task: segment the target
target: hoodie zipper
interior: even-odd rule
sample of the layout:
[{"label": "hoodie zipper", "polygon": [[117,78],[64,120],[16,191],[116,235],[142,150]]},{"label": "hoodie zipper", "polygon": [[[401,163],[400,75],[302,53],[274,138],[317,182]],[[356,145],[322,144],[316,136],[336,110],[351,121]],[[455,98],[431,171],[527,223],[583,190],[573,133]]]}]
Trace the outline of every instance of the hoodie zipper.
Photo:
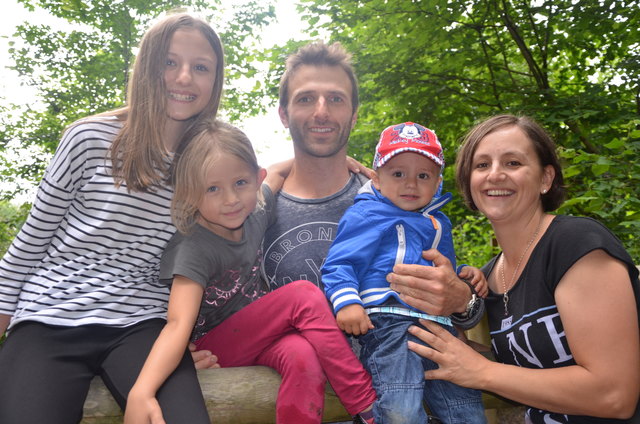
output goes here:
[{"label": "hoodie zipper", "polygon": [[406,245],[405,232],[404,228],[402,224],[397,224],[396,227],[398,243],[398,248],[396,254],[395,265],[404,263],[404,259],[406,251]]}]

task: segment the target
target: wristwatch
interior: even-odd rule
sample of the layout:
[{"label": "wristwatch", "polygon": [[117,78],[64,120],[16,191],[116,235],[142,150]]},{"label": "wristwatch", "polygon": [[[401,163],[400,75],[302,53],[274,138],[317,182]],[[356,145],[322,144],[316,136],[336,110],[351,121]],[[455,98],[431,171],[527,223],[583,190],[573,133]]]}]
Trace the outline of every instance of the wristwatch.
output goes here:
[{"label": "wristwatch", "polygon": [[458,314],[461,318],[466,318],[472,315],[477,307],[478,303],[478,296],[476,291],[472,284],[467,280],[463,278],[459,278],[466,284],[467,284],[471,291],[471,298],[467,305],[466,311]]}]

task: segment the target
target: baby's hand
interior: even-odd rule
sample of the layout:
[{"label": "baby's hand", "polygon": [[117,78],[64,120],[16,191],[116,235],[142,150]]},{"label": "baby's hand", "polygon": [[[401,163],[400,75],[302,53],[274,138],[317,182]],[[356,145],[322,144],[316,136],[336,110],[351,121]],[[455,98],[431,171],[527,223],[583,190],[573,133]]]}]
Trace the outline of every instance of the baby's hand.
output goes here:
[{"label": "baby's hand", "polygon": [[464,266],[459,273],[459,277],[468,280],[472,285],[476,291],[478,295],[484,298],[488,295],[488,284],[486,279],[484,275],[481,270],[475,267],[468,266]]},{"label": "baby's hand", "polygon": [[360,304],[351,304],[344,307],[338,311],[336,318],[339,328],[345,332],[356,336],[366,334],[369,329],[373,329],[374,327],[364,309]]}]

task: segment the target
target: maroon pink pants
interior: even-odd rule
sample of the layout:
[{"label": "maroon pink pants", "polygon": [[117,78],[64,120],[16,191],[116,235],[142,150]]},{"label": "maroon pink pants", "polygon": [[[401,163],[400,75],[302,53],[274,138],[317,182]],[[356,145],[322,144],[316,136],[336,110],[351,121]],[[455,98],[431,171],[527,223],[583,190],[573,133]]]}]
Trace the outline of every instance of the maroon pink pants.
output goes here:
[{"label": "maroon pink pants", "polygon": [[319,288],[307,281],[295,281],[266,295],[235,313],[195,342],[199,350],[206,349],[216,354],[222,367],[261,365],[269,366],[281,374],[282,380],[276,405],[276,419],[278,423],[320,423],[324,405],[324,392],[327,379],[348,412],[354,415],[367,409],[376,399],[370,376],[363,368],[337,324],[324,294]]}]

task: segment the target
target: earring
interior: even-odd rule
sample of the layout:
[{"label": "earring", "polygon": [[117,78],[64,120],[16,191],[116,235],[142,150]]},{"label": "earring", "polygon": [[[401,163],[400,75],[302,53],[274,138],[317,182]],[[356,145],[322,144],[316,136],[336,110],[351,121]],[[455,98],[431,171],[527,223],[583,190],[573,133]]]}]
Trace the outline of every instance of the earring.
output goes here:
[{"label": "earring", "polygon": [[542,192],[542,194],[546,194],[547,193],[547,189],[543,189]]}]

